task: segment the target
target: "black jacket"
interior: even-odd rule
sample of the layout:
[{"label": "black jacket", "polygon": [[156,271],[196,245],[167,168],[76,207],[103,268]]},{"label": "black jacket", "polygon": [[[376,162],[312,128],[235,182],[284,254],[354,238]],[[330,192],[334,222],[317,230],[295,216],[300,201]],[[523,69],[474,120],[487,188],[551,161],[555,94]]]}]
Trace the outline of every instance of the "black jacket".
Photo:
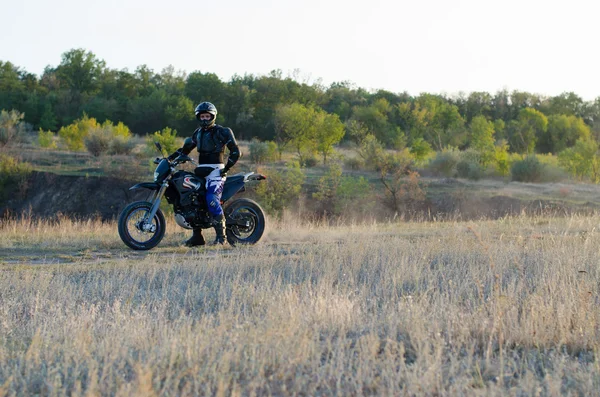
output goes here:
[{"label": "black jacket", "polygon": [[224,164],[224,151],[226,146],[229,150],[229,155],[225,169],[227,170],[234,166],[241,154],[233,133],[230,128],[215,125],[207,130],[199,128],[193,133],[191,138],[186,138],[183,147],[177,151],[187,155],[196,147],[199,154],[199,158],[198,162],[201,164]]}]

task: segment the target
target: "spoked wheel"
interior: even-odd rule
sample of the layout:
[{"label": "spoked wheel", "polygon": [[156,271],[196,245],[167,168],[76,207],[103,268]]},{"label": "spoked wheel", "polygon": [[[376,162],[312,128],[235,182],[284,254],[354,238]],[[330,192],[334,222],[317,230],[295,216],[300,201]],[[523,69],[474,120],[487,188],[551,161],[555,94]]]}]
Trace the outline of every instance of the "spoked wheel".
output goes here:
[{"label": "spoked wheel", "polygon": [[135,250],[148,250],[153,248],[158,245],[164,236],[165,230],[165,218],[159,208],[150,222],[144,222],[144,219],[152,208],[152,204],[144,201],[139,202],[135,202],[129,205],[121,212],[118,223],[118,228],[119,234],[122,240],[126,245]]},{"label": "spoked wheel", "polygon": [[247,245],[256,244],[261,238],[265,230],[265,217],[264,212],[258,203],[252,200],[243,198],[235,201],[225,208],[226,222],[226,233],[228,242],[233,246],[240,244]]}]

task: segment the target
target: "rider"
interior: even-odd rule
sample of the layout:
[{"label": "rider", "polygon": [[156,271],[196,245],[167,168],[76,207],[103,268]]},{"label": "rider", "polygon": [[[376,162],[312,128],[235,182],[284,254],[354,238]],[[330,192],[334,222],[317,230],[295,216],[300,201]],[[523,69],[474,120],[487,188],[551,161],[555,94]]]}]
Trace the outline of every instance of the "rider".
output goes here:
[{"label": "rider", "polygon": [[[194,170],[197,176],[206,178],[206,198],[209,212],[212,218],[216,236],[214,244],[225,244],[225,220],[221,200],[224,184],[228,170],[233,167],[240,157],[241,153],[231,129],[215,124],[217,113],[216,107],[211,102],[202,102],[195,109],[196,118],[200,121],[200,127],[194,131],[191,137],[186,139],[183,146],[169,157],[173,159],[181,154],[188,155],[195,147],[199,154],[198,167]],[[183,243],[190,247],[206,244],[200,228],[194,228],[192,237]],[[226,165],[224,163],[224,151],[226,146],[230,150]]]}]

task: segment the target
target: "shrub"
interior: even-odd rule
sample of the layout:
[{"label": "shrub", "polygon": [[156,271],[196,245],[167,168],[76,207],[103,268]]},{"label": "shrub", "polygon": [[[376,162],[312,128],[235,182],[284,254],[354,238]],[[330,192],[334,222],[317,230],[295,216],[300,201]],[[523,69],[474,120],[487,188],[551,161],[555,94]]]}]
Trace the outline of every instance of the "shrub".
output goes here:
[{"label": "shrub", "polygon": [[330,165],[328,170],[326,174],[319,179],[317,187],[317,191],[313,193],[313,197],[318,201],[331,203],[335,200],[337,193],[338,186],[340,185],[342,176],[342,169],[339,164],[333,163],[335,164]]},{"label": "shrub", "polygon": [[395,152],[382,152],[380,158],[374,159],[377,165],[377,170],[384,173],[398,173],[404,175],[406,175],[415,168],[415,162],[414,158],[407,148],[403,150]]},{"label": "shrub", "polygon": [[514,162],[511,168],[512,181],[525,182],[541,182],[544,165],[541,163],[535,155],[529,155],[525,159]]},{"label": "shrub", "polygon": [[38,133],[38,140],[39,146],[43,148],[54,149],[57,147],[56,143],[54,139],[55,135],[52,131],[45,131],[41,129],[40,129]]},{"label": "shrub", "polygon": [[349,211],[353,213],[363,213],[370,210],[377,203],[372,198],[373,188],[366,178],[362,177],[346,176],[342,178],[337,190],[335,207],[336,213],[345,213]]},{"label": "shrub", "polygon": [[294,205],[300,196],[302,185],[305,179],[305,175],[298,162],[294,161],[287,164],[285,170],[282,171],[272,170],[267,173],[267,180],[257,186],[256,192],[260,199],[261,203],[267,211],[274,214],[281,215],[284,208]]},{"label": "shrub", "polygon": [[430,161],[428,168],[431,171],[435,174],[444,176],[449,177],[454,176],[456,171],[456,167],[460,159],[458,151],[451,149],[446,149],[441,152],[437,153],[435,158]]},{"label": "shrub", "polygon": [[131,133],[128,127],[121,122],[120,122],[115,126],[112,122],[107,120],[99,127],[95,127],[88,131],[84,140],[85,146],[92,155],[97,156],[108,153],[112,155],[119,154],[129,154],[133,148],[133,144],[131,140]]},{"label": "shrub", "polygon": [[594,183],[600,181],[600,156],[598,143],[589,137],[588,139],[578,139],[573,147],[566,149],[559,153],[558,157],[558,161],[561,166],[576,178],[580,180],[587,177]]},{"label": "shrub", "polygon": [[91,131],[87,133],[84,140],[85,146],[90,153],[94,156],[99,156],[108,152],[111,140],[111,135],[109,129],[102,127],[98,127],[100,128],[95,128]]},{"label": "shrub", "polygon": [[154,132],[152,135],[147,136],[146,141],[147,148],[149,152],[154,153],[156,149],[155,148],[154,142],[160,143],[164,151],[168,154],[175,152],[180,146],[177,139],[177,131],[172,129],[166,126],[163,130]]},{"label": "shrub", "polygon": [[85,114],[81,119],[75,121],[68,126],[64,126],[59,130],[58,134],[65,144],[68,149],[74,151],[80,151],[84,149],[85,145],[85,138],[91,131],[101,127],[94,118],[90,118]]},{"label": "shrub", "polygon": [[456,169],[458,177],[473,180],[479,180],[483,175],[483,170],[480,165],[476,162],[466,160],[462,160],[457,164]]},{"label": "shrub", "polygon": [[315,167],[319,162],[319,161],[316,156],[315,156],[311,154],[311,155],[304,156],[302,159],[302,167],[308,168]]},{"label": "shrub", "polygon": [[351,158],[346,158],[344,161],[345,166],[352,170],[359,170],[363,168],[364,168],[365,164],[363,159],[359,157],[349,157]]},{"label": "shrub", "polygon": [[278,157],[278,151],[277,144],[271,141],[263,142],[258,141],[260,140],[253,139],[249,147],[250,153],[250,159],[253,163],[258,164],[263,164],[269,162],[275,161]]},{"label": "shrub", "polygon": [[7,197],[15,195],[15,191],[21,191],[28,177],[32,170],[29,164],[20,162],[14,158],[4,154],[0,154],[0,201],[4,201]]},{"label": "shrub", "polygon": [[118,135],[112,137],[109,146],[108,153],[112,155],[119,155],[123,154],[126,155],[130,153],[133,149],[134,145],[130,138],[125,137]]},{"label": "shrub", "polygon": [[330,166],[328,171],[324,176],[320,178],[317,187],[317,191],[312,195],[321,205],[322,209],[330,213],[339,214],[350,210],[355,214],[371,209],[366,202],[374,203],[366,198],[372,196],[372,188],[368,181],[363,177],[356,178],[352,177],[346,177],[342,175],[342,169],[340,165],[335,163]]},{"label": "shrub", "polygon": [[14,110],[9,111],[3,110],[0,113],[0,146],[3,146],[13,142],[21,137],[20,136],[24,133],[25,123],[23,122],[24,114]]}]

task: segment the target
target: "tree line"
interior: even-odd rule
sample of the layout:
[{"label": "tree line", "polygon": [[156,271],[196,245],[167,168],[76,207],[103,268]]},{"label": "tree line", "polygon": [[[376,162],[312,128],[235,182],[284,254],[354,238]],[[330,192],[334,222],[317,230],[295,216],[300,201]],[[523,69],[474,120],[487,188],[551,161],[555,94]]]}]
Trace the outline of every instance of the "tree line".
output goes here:
[{"label": "tree line", "polygon": [[[82,49],[74,49],[63,53],[59,66],[47,66],[41,76],[37,76],[7,61],[0,61],[0,109],[15,109],[24,114],[24,120],[36,129],[57,131],[86,115],[101,122],[123,122],[134,134],[150,134],[168,127],[175,129],[182,136],[188,135],[196,126],[193,110],[198,102],[209,100],[219,108],[219,123],[231,127],[239,138],[278,141],[281,145],[290,144],[301,133],[312,139],[324,130],[341,139],[352,139],[372,135],[388,149],[412,148],[416,154],[426,145],[438,151],[448,147],[463,149],[471,147],[483,153],[492,153],[494,145],[507,145],[509,151],[517,153],[556,153],[575,147],[577,141],[596,141],[600,135],[600,97],[593,101],[585,101],[575,93],[569,92],[554,96],[543,96],[526,92],[501,90],[495,93],[477,92],[449,96],[424,93],[416,96],[383,90],[369,91],[347,82],[336,82],[327,87],[317,84],[309,84],[275,70],[266,75],[236,75],[224,82],[215,73],[195,71],[188,74],[169,66],[158,73],[143,64],[134,71],[112,69],[93,53]],[[325,160],[332,146],[324,137],[319,138],[325,144],[320,150]],[[296,150],[301,158],[302,153],[299,145]]]}]

